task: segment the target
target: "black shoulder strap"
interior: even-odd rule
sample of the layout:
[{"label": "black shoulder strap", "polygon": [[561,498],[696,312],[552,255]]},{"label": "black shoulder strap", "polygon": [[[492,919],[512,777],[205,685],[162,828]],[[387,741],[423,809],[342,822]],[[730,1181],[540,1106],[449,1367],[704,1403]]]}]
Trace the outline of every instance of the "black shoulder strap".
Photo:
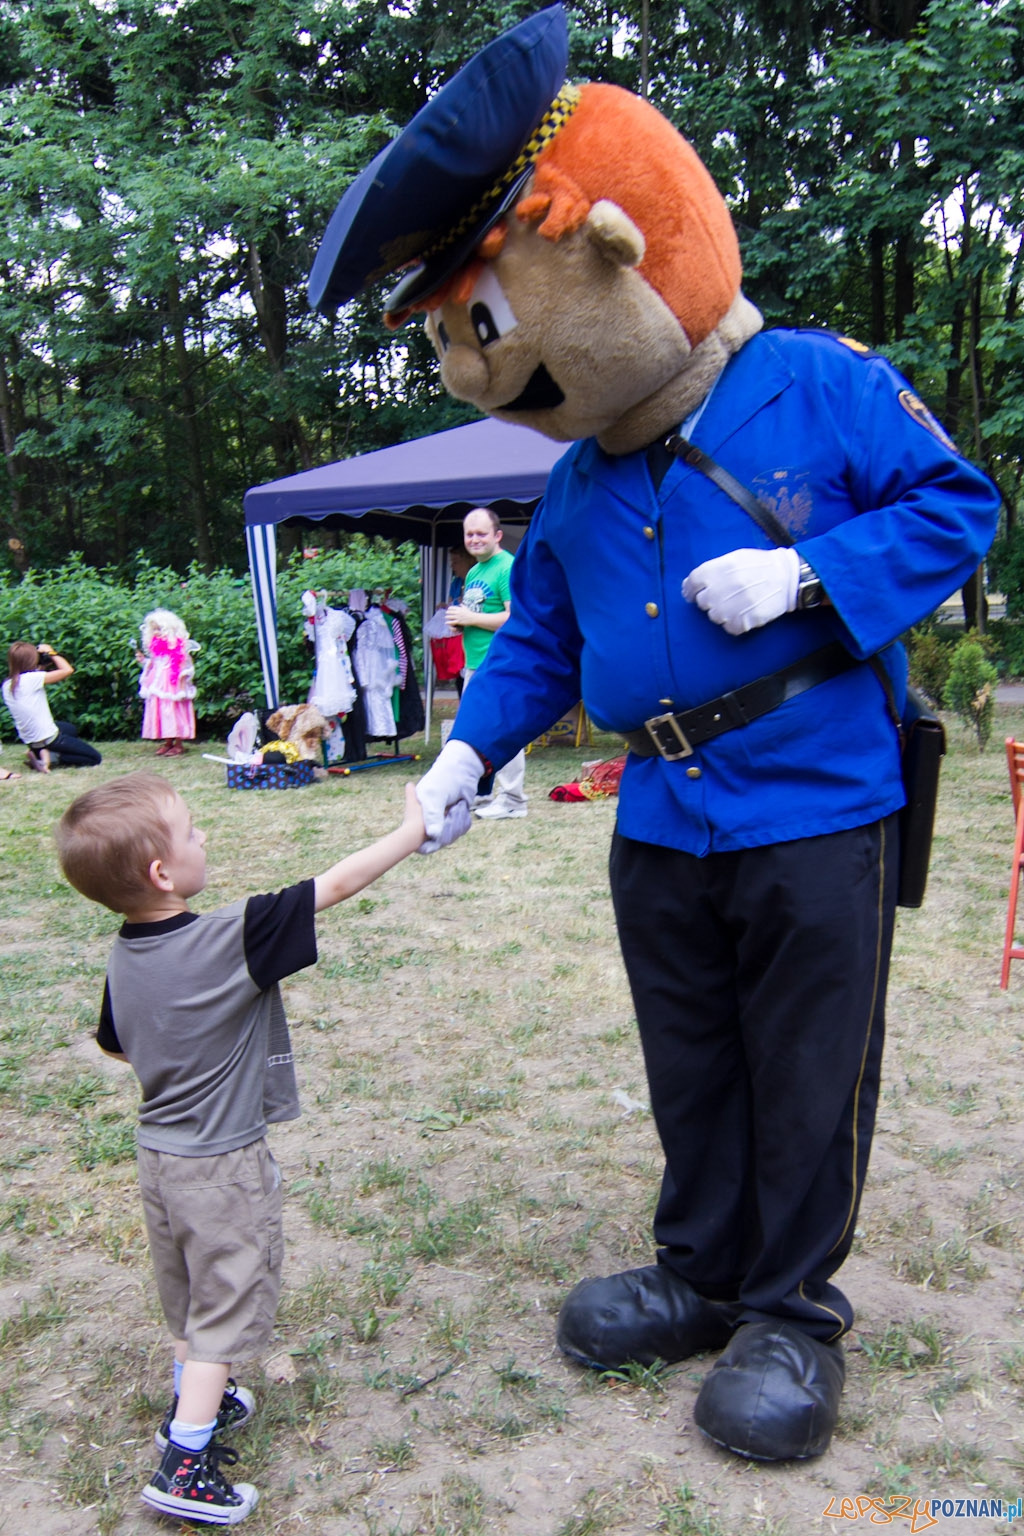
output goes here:
[{"label": "black shoulder strap", "polygon": [[[665,446],[670,453],[697,469],[710,479],[731,499],[744,510],[775,545],[788,548],[794,546],[795,539],[771,509],[730,473],[695,445],[676,432],[665,438]],[[902,730],[902,720],[897,707],[891,679],[879,655],[875,654],[867,659],[885,694],[889,714],[898,730]]]},{"label": "black shoulder strap", "polygon": [[665,445],[669,452],[706,475],[753,519],[774,544],[790,548],[796,541],[772,510],[729,472],[689,441],[674,433],[666,438]]}]

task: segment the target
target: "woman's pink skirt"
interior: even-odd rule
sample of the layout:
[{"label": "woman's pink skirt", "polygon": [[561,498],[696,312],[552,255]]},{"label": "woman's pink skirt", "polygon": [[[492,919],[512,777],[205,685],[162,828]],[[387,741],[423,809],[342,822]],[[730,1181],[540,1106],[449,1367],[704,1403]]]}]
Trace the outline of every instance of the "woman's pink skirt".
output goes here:
[{"label": "woman's pink skirt", "polygon": [[194,706],[191,700],[169,701],[152,696],[146,700],[142,728],[142,740],[195,739],[196,725]]}]

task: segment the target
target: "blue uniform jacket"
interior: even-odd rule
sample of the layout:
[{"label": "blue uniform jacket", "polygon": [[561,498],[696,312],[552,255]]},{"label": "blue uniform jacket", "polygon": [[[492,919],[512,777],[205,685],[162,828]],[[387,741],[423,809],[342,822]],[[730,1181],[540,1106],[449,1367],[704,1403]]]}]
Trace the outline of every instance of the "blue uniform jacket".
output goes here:
[{"label": "blue uniform jacket", "polygon": [[[682,580],[699,563],[737,548],[773,547],[756,523],[699,471],[676,461],[656,492],[643,453],[609,457],[592,439],[575,444],[558,463],[512,569],[510,620],[497,634],[476,683],[463,697],[453,734],[499,766],[581,697],[597,725],[611,731],[633,730],[650,716],[687,709],[788,664],[838,637],[860,659],[881,650],[902,704],[906,667],[902,647],[890,644],[964,583],[985,553],[995,532],[999,496],[988,478],[957,454],[890,364],[827,333],[779,331],[758,334],[731,360],[712,393],[692,439],[774,509],[820,577],[833,606],[785,616],[742,637],[731,636],[681,595]],[[867,664],[812,688],[769,714],[698,747],[693,757],[672,763],[630,756],[620,789],[618,825],[623,835],[701,855],[837,831],[872,822],[903,805],[897,736],[880,682]]]}]

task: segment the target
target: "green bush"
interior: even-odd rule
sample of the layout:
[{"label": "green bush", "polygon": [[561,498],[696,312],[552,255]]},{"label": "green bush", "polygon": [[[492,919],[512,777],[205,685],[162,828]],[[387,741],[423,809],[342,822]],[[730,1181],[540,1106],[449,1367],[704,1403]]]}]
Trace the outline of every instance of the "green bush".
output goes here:
[{"label": "green bush", "polygon": [[[27,573],[23,579],[0,579],[0,639],[4,651],[14,640],[48,641],[75,665],[75,675],[59,686],[51,702],[56,718],[71,718],[87,738],[103,740],[130,739],[140,731],[142,708],[138,695],[139,666],[135,659],[141,623],[148,611],[159,606],[178,612],[201,647],[196,659],[197,715],[202,735],[222,735],[239,714],[264,702],[250,580],[223,569],[208,575],[194,565],[185,576],[138,560],[129,581],[110,571],[91,568],[76,558],[57,570]],[[340,592],[356,587],[387,589],[410,604],[409,622],[415,636],[419,630],[420,610],[417,550],[355,535],[344,549],[306,559],[300,554],[278,572],[278,633],[281,697],[290,703],[305,699],[311,678],[311,659],[303,640],[300,593],[307,588]]]},{"label": "green bush", "polygon": [[937,705],[942,699],[949,675],[955,643],[941,637],[934,627],[927,625],[914,627],[904,638],[908,655],[909,675],[910,681]]},{"label": "green bush", "polygon": [[964,639],[955,648],[944,694],[944,705],[956,713],[965,727],[974,731],[980,752],[984,750],[991,733],[994,712],[995,690],[998,674],[994,665],[986,659],[984,648],[974,639]]}]

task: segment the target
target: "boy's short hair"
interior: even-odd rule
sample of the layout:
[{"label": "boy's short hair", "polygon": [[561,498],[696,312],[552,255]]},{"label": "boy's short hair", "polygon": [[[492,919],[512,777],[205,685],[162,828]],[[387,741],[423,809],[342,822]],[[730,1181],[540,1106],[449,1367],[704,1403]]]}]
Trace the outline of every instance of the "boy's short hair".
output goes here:
[{"label": "boy's short hair", "polygon": [[135,772],[97,787],[74,800],[63,815],[55,831],[59,859],[66,879],[80,893],[122,915],[152,889],[148,874],[151,862],[168,856],[172,834],[166,814],[177,793],[168,781],[150,772]]}]

